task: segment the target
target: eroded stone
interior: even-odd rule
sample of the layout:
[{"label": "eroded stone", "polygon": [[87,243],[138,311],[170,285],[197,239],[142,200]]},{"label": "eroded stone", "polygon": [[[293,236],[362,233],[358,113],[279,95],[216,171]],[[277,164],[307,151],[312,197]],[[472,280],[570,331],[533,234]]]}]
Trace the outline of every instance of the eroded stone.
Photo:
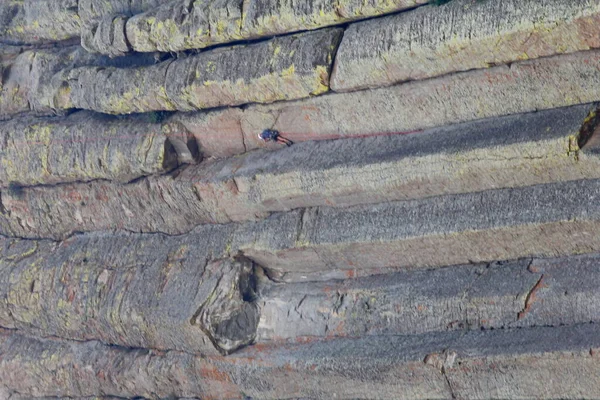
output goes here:
[{"label": "eroded stone", "polygon": [[[106,181],[50,187],[25,188],[17,193],[5,189],[2,194],[5,213],[0,228],[4,233],[21,236],[62,238],[74,232],[114,229],[148,232],[184,233],[203,223],[226,223],[264,218],[270,213],[317,206],[343,207],[503,188],[519,187],[553,182],[600,178],[598,154],[579,149],[576,137],[593,107],[585,105],[574,107],[472,122],[410,134],[300,143],[274,152],[258,151],[219,161],[212,160],[177,171],[176,175],[151,176],[128,184]],[[169,140],[198,131],[193,119],[187,125],[168,123]],[[200,140],[199,152],[215,153]],[[182,142],[177,154],[183,154],[190,146]],[[94,151],[90,148],[90,157],[95,160]]]},{"label": "eroded stone", "polygon": [[440,7],[428,6],[389,17],[352,24],[347,30],[337,55],[332,80],[332,89],[336,91],[350,91],[362,88],[387,86],[399,82],[423,79],[455,72],[476,69],[485,69],[491,66],[505,64],[516,61],[600,48],[600,2],[596,0],[537,0],[524,2],[519,0],[489,1],[454,0]]},{"label": "eroded stone", "polygon": [[227,255],[228,229],[209,228],[186,238],[147,237],[140,241],[128,235],[79,237],[56,246],[44,241],[25,243],[4,239],[5,252],[0,263],[2,274],[0,281],[0,326],[14,328],[40,336],[52,336],[81,340],[95,340],[129,347],[184,351],[189,353],[210,354],[229,353],[254,341],[259,314],[254,295],[253,266],[249,260],[219,259],[219,255]]}]

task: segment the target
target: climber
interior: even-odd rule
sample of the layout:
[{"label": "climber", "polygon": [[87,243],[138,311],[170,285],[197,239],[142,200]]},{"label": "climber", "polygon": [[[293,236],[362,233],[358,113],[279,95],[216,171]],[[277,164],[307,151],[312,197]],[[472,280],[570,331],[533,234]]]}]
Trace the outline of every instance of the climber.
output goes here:
[{"label": "climber", "polygon": [[273,141],[280,143],[286,144],[289,148],[293,143],[292,141],[288,139],[281,136],[279,132],[279,131],[271,129],[265,129],[265,130],[258,134],[259,139],[260,139],[266,142]]}]

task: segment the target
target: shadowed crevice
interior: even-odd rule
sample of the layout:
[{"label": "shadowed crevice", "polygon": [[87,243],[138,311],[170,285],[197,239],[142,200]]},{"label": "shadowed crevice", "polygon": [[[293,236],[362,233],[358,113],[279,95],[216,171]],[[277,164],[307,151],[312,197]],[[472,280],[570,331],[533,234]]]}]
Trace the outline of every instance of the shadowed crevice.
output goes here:
[{"label": "shadowed crevice", "polygon": [[198,325],[209,338],[215,347],[224,355],[230,354],[236,350],[254,342],[260,316],[260,311],[256,303],[258,279],[255,264],[248,259],[242,258],[226,259],[213,261],[206,267],[206,273],[220,275],[212,292],[194,315],[190,321],[192,325]]},{"label": "shadowed crevice", "polygon": [[597,133],[600,129],[600,109],[594,109],[585,120],[582,126],[578,136],[577,142],[579,149],[584,149],[588,152],[590,150],[596,152],[600,150],[600,137]]}]

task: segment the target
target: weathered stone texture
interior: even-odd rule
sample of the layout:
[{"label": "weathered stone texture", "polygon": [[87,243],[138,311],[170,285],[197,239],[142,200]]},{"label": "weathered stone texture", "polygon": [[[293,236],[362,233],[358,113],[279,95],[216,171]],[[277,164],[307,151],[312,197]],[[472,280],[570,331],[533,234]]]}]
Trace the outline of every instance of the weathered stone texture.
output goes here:
[{"label": "weathered stone texture", "polygon": [[600,312],[599,307],[600,302],[596,289],[599,281],[600,261],[597,255],[584,255],[568,259],[534,260],[528,270],[540,275],[540,279],[531,294],[527,306],[519,316],[518,326],[542,325],[550,325],[554,326],[574,324],[578,321],[593,321]]},{"label": "weathered stone texture", "polygon": [[496,331],[463,336],[460,340],[439,356],[434,354],[427,360],[434,364],[441,365],[456,398],[478,399],[483,398],[594,398],[600,396],[594,370],[598,367],[598,346],[593,336],[597,337],[598,328],[594,323],[571,327],[552,327],[513,331]]},{"label": "weathered stone texture", "polygon": [[78,15],[81,20],[81,45],[87,50],[91,52],[96,52],[108,55],[112,57],[121,56],[128,53],[132,50],[127,38],[125,25],[128,18],[136,14],[152,9],[171,0],[78,0]]},{"label": "weathered stone texture", "polygon": [[516,63],[509,66],[500,66],[484,70],[464,72],[428,80],[411,82],[391,87],[350,93],[332,94],[290,103],[252,106],[245,110],[241,122],[248,150],[259,146],[257,136],[263,129],[273,127],[295,141],[390,133],[406,132],[472,120],[548,109],[596,101],[600,100],[600,51],[590,51]]},{"label": "weathered stone texture", "polygon": [[[124,398],[109,396],[102,396],[68,397],[59,396],[43,397],[34,397],[25,395],[25,396],[8,390],[4,391],[0,387],[0,396],[4,396],[2,398],[6,400],[121,400]],[[185,400],[187,399],[179,398]]]},{"label": "weathered stone texture", "polygon": [[[245,111],[237,107],[228,107],[228,108],[212,111],[195,112],[185,113],[176,113],[164,123],[164,128],[166,133],[186,131],[195,138],[200,152],[206,157],[224,158],[244,153],[251,148],[247,148],[246,144],[247,140],[242,129],[241,120]],[[258,147],[255,144],[252,148]]]},{"label": "weathered stone texture", "polygon": [[77,0],[78,14],[84,22],[99,22],[103,17],[108,16],[120,15],[131,16],[138,14],[172,1],[172,0]]},{"label": "weathered stone texture", "polygon": [[[600,4],[600,0],[454,0],[441,6],[422,6],[429,0],[56,0],[7,0],[0,7],[0,399],[149,399],[388,398],[425,399],[600,398],[600,293]],[[258,134],[273,128],[295,145],[262,141]]]},{"label": "weathered stone texture", "polygon": [[[5,233],[28,236],[61,238],[70,233],[118,228],[147,232],[185,233],[202,223],[225,223],[260,218],[272,212],[318,206],[344,206],[421,198],[432,196],[582,179],[600,178],[600,160],[597,154],[579,150],[577,140],[581,128],[592,107],[585,105],[473,122],[410,134],[303,143],[274,152],[259,151],[228,159],[189,166],[174,176],[153,176],[127,184],[104,181],[55,187],[28,188],[18,191],[4,190],[2,195],[7,225],[1,226]],[[81,155],[96,163],[97,153],[106,151],[101,142],[97,152],[93,146]],[[188,128],[170,123],[169,127],[180,127],[175,132],[186,132]],[[10,153],[24,160],[26,153]],[[21,170],[34,177],[37,170]],[[102,153],[105,160],[117,155]],[[190,148],[181,142],[183,154]],[[201,140],[200,151],[206,150]],[[124,130],[127,125],[115,125]],[[145,130],[142,124],[135,129]],[[151,143],[160,143],[157,137]]]},{"label": "weathered stone texture", "polygon": [[[27,395],[23,395],[13,391],[0,387],[0,397],[4,400],[121,400],[124,398],[109,396],[82,396],[73,397],[59,396],[52,396],[34,397]],[[188,399],[179,398],[183,400],[187,400]]]},{"label": "weathered stone texture", "polygon": [[[44,119],[29,117],[18,117],[0,124],[0,135],[4,144],[0,148],[0,186],[5,188],[11,185],[23,186],[103,179],[125,182],[146,175],[167,171],[182,163],[194,162],[197,155],[188,146],[185,132],[167,138],[163,132],[160,124],[154,123],[143,117],[135,117],[125,120],[82,111],[63,118]],[[172,143],[181,144],[174,147]]]},{"label": "weathered stone texture", "polygon": [[[339,29],[311,33],[296,37],[284,37],[254,45],[215,50],[186,58],[166,61],[152,66],[129,68],[154,62],[153,56],[135,56],[113,59],[85,54],[81,48],[26,51],[7,66],[3,66],[4,71],[0,96],[0,117],[31,110],[45,114],[73,108],[82,108],[118,114],[157,110],[191,110],[201,108],[299,98],[326,91],[332,55],[339,36]],[[369,91],[322,96],[295,102],[250,108],[242,113],[241,118],[233,115],[222,118],[232,120],[229,125],[240,124],[244,136],[235,140],[244,140],[245,150],[259,146],[257,134],[268,127],[273,127],[297,140],[408,131],[476,119],[591,102],[600,100],[596,82],[600,80],[600,56],[594,51],[524,62],[480,71],[467,72],[440,78]],[[236,59],[245,53],[253,61],[249,67]],[[261,57],[253,46],[263,49],[274,58]],[[304,54],[283,52],[284,47]],[[181,75],[188,76],[186,80],[179,79]]]},{"label": "weathered stone texture", "polygon": [[[256,341],[291,340],[299,341],[327,337],[356,337],[378,335],[416,334],[434,331],[481,329],[505,329],[517,327],[570,325],[597,321],[600,316],[599,299],[596,289],[600,278],[600,256],[596,254],[552,259],[522,259],[515,261],[400,272],[364,277],[353,277],[343,280],[297,282],[267,286],[260,291],[261,316]],[[320,276],[328,277],[326,271]]]},{"label": "weathered stone texture", "polygon": [[[57,68],[57,59],[49,60],[52,55],[42,50],[40,51],[26,51],[16,57],[11,53],[11,61],[3,63],[3,73],[1,77],[2,82],[0,85],[0,119],[6,118],[13,114],[29,111],[32,109],[29,100],[33,98],[40,79],[40,69],[45,69],[43,75],[50,76],[54,73]],[[45,68],[40,68],[40,64],[36,62],[36,58],[43,61]],[[58,68],[60,70],[60,62]]]},{"label": "weathered stone texture", "polygon": [[424,4],[428,0],[358,1],[353,0],[334,3],[318,0],[300,4],[260,0],[249,1],[231,0],[208,4],[202,1],[160,0],[9,0],[0,5],[0,42],[15,44],[30,44],[55,42],[80,36],[83,47],[90,51],[117,57],[131,51],[151,52],[156,51],[176,51],[199,48],[245,39],[252,39],[315,29],[359,19],[382,15]]},{"label": "weathered stone texture", "polygon": [[334,29],[277,38],[262,43],[215,50],[175,60],[166,61],[157,65],[139,69],[91,68],[84,67],[72,70],[64,80],[68,89],[57,106],[61,108],[81,108],[115,114],[124,114],[157,110],[193,110],[228,105],[236,105],[254,102],[264,103],[301,98],[327,91],[333,56],[341,35],[341,30]]},{"label": "weathered stone texture", "polygon": [[441,7],[430,6],[384,18],[353,24],[347,30],[337,55],[335,67],[332,77],[332,90],[346,91],[369,87],[385,86],[398,82],[423,79],[454,72],[487,67],[522,60],[592,49],[600,47],[600,0],[537,0],[524,2],[520,0],[488,1],[454,0]]},{"label": "weathered stone texture", "polygon": [[[201,358],[196,358],[190,355],[172,352],[163,353],[141,349],[128,349],[104,346],[98,342],[75,343],[53,340],[33,339],[6,332],[0,340],[2,348],[3,358],[0,362],[0,385],[27,395],[36,396],[93,396],[99,393],[124,397],[162,398],[175,395],[184,396],[192,391],[203,397],[209,383],[204,379],[198,379],[198,368],[202,365]],[[185,371],[187,376],[180,375]]]},{"label": "weathered stone texture", "polygon": [[246,349],[225,359],[205,358],[174,352],[161,353],[150,350],[134,350],[103,346],[97,342],[75,343],[44,339],[35,339],[8,332],[1,336],[0,382],[7,388],[35,396],[92,396],[96,393],[126,397],[166,398],[170,396],[238,399],[246,396],[254,398],[372,398],[375,393],[378,398],[420,399],[481,398],[595,398],[600,396],[597,325],[592,324],[570,327],[538,328],[400,336],[344,339],[280,346],[263,346]]},{"label": "weathered stone texture", "polygon": [[[597,206],[600,195],[600,180],[587,180],[447,196],[342,209],[326,207],[320,207],[274,215],[262,221],[218,226],[234,230],[230,239],[231,255],[240,250],[247,257],[285,277],[285,273],[309,274],[320,271],[351,270],[366,270],[376,274],[379,268],[396,267],[428,267],[516,258],[536,255],[558,256],[576,253],[600,251],[600,210]],[[39,227],[40,220],[27,208],[44,210],[53,206],[51,202],[38,205],[30,204],[18,199],[18,192],[10,198],[2,198],[4,208],[0,220],[3,232],[13,236],[57,236],[49,220]],[[190,227],[187,217],[203,211],[191,207],[175,222]],[[75,196],[65,187],[64,195],[79,203],[88,199]],[[53,221],[59,221],[60,215],[72,212],[64,209],[61,213],[52,213]],[[131,195],[131,200],[138,198],[140,203],[147,204],[147,197]],[[166,226],[160,219],[162,214],[155,211],[156,224]],[[162,192],[163,199],[171,198],[170,192]],[[42,202],[33,192],[26,195]]]},{"label": "weathered stone texture", "polygon": [[[198,229],[191,234],[177,237],[158,235],[83,235],[60,243],[3,238],[0,265],[0,325],[31,334],[81,340],[96,340],[125,346],[184,351],[190,353],[216,354],[215,349],[227,353],[254,342],[321,337],[347,337],[410,334],[461,329],[503,328],[586,323],[600,318],[595,287],[600,278],[597,254],[557,259],[522,259],[517,261],[413,271],[327,282],[275,284],[264,278],[264,272],[245,260],[234,261],[226,257],[238,250],[231,245],[235,227],[214,226]],[[326,276],[332,271],[323,269],[320,276]]]},{"label": "weathered stone texture", "polygon": [[[538,281],[541,274],[528,272],[527,267],[531,260],[525,259],[514,262],[475,266],[453,267],[419,271],[409,271],[359,278],[321,282],[291,283],[272,286],[261,291],[261,316],[258,328],[257,341],[264,341],[327,337],[355,337],[377,335],[415,334],[433,331],[442,331],[458,329],[507,328],[514,324],[523,308],[528,294]],[[551,322],[551,316],[547,316],[546,324]],[[578,322],[587,322],[591,319],[584,318]]]},{"label": "weathered stone texture", "polygon": [[80,19],[78,13],[78,0],[7,0],[0,3],[0,42],[11,44],[28,44],[61,41],[79,36],[80,26]]},{"label": "weathered stone texture", "polygon": [[187,49],[202,48],[216,44],[288,33],[297,31],[314,29],[358,19],[386,14],[429,2],[427,0],[370,0],[366,1],[348,0],[334,2],[323,0],[314,0],[299,2],[290,1],[256,0],[247,1],[237,0],[226,0],[210,3],[202,1],[191,1],[175,0],[131,18],[126,23],[126,36],[133,50],[142,52],[157,51],[179,51]]},{"label": "weathered stone texture", "polygon": [[253,266],[250,261],[219,260],[219,255],[225,255],[230,237],[229,228],[208,227],[184,238],[172,238],[150,235],[142,238],[126,235],[77,237],[58,245],[47,242],[4,239],[2,259],[0,263],[0,326],[14,328],[40,336],[53,336],[82,340],[96,340],[131,347],[183,350],[190,353],[219,354],[216,350],[228,352],[253,342],[258,321],[258,310],[254,302]]},{"label": "weathered stone texture", "polygon": [[511,189],[494,190],[470,194],[442,196],[425,199],[346,208],[318,207],[304,211],[292,232],[281,233],[283,222],[277,223],[278,219],[289,218],[288,214],[276,214],[264,221],[242,224],[232,245],[261,265],[282,272],[306,273],[310,275],[311,271],[376,269],[386,267],[428,267],[518,258],[534,255],[555,256],[600,251],[598,239],[600,231],[600,210],[594,205],[600,195],[600,181],[587,180]]},{"label": "weathered stone texture", "polygon": [[267,105],[252,105],[244,109],[231,108],[209,112],[176,114],[172,120],[175,130],[182,125],[195,136],[207,155],[225,157],[258,148],[276,148],[280,145],[266,144],[257,137],[266,128],[274,128],[295,142],[398,133],[409,133],[419,130],[473,120],[561,107],[600,100],[600,95],[594,82],[600,83],[600,53],[591,51],[519,63],[482,71],[472,71],[424,81],[408,83],[387,88],[349,93],[329,94],[310,99]]},{"label": "weathered stone texture", "polygon": [[116,16],[110,15],[102,19],[98,24],[94,24],[93,27],[87,27],[82,30],[81,44],[84,49],[93,52],[97,52],[114,57],[122,56],[130,52],[130,46],[124,34],[125,29],[126,17],[120,15]]},{"label": "weathered stone texture", "polygon": [[[12,115],[32,111],[41,115],[51,115],[64,112],[65,108],[72,108],[71,104],[65,107],[64,103],[71,90],[67,82],[70,71],[74,68],[84,66],[102,69],[111,67],[124,68],[151,64],[155,62],[152,54],[130,56],[114,59],[105,56],[89,54],[79,46],[70,46],[61,48],[34,49],[28,50],[0,48],[10,54],[6,61],[3,61],[0,89],[0,119],[6,119]],[[0,54],[0,59],[4,58],[4,54]],[[16,57],[15,52],[20,53]]]}]

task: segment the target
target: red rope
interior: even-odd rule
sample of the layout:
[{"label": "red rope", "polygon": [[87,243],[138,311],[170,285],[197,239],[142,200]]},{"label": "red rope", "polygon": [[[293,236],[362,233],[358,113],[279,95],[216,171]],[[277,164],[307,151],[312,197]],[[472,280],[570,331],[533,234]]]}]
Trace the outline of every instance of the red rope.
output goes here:
[{"label": "red rope", "polygon": [[[51,139],[48,141],[38,141],[30,140],[12,141],[11,147],[23,147],[31,145],[43,145],[47,143],[59,144],[83,143],[116,140],[134,139],[136,138],[153,136],[162,137],[188,138],[191,136],[187,134],[139,134],[137,135],[127,135],[103,136],[91,138],[73,139]],[[380,133],[356,134],[345,135],[341,134],[304,134],[280,133],[281,135],[294,141],[302,141],[303,138],[310,138],[303,141],[313,140],[326,140],[346,138],[362,138],[380,136],[403,135],[422,132],[422,130],[414,130],[412,131]]]}]

